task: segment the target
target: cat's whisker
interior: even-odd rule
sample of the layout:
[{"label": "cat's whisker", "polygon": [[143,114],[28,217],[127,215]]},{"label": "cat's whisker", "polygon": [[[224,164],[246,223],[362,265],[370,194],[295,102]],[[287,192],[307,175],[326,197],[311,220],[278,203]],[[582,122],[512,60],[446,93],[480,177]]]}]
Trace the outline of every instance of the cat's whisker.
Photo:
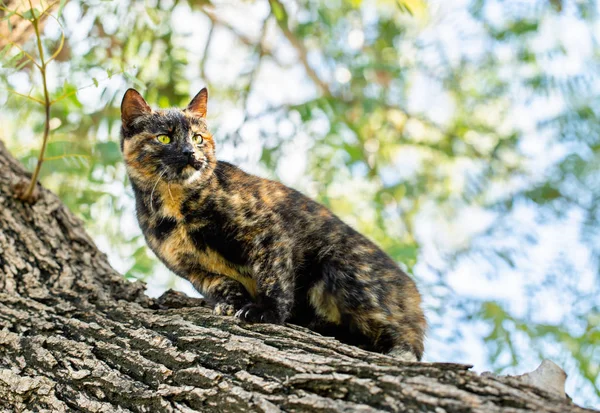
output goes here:
[{"label": "cat's whisker", "polygon": [[167,169],[164,169],[157,179],[155,184],[151,192],[150,197],[150,208],[153,213],[154,213],[153,204],[153,194],[159,182],[162,177],[167,171]]},{"label": "cat's whisker", "polygon": [[168,190],[171,200],[174,201],[173,195],[172,195],[170,187],[170,182],[168,182],[167,185]]}]

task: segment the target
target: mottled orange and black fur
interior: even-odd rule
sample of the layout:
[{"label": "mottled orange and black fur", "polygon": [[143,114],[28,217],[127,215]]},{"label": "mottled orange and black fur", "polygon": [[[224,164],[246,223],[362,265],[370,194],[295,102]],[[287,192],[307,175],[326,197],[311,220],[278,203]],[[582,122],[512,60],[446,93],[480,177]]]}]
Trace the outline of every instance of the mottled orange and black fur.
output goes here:
[{"label": "mottled orange and black fur", "polygon": [[135,195],[138,219],[149,246],[172,271],[190,281],[202,294],[213,302],[215,314],[235,316],[249,322],[295,323],[373,351],[396,354],[405,359],[421,359],[426,322],[420,306],[421,300],[414,282],[378,247],[344,223],[327,209],[298,192],[279,183],[251,175],[228,163],[216,160],[214,141],[205,122],[207,93],[205,88],[195,97],[186,109],[152,110],[136,90],[130,89],[125,94],[122,104],[122,150]]}]

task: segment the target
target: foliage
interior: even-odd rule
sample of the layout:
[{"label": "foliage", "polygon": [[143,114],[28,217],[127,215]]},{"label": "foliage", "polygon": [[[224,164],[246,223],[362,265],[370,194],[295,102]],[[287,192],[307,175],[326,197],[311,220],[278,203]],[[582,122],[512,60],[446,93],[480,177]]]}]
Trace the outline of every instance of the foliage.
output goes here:
[{"label": "foliage", "polygon": [[[209,112],[221,155],[255,173],[278,178],[318,199],[375,241],[419,280],[431,322],[429,359],[475,362],[477,367],[512,373],[533,368],[541,357],[554,358],[571,376],[568,390],[577,402],[591,404],[600,401],[600,313],[599,304],[600,222],[600,103],[598,96],[597,2],[475,0],[463,2],[278,0],[230,3],[170,0],[106,2],[76,0],[52,4],[40,1],[39,11],[51,6],[57,21],[46,19],[41,45],[47,57],[57,50],[47,86],[53,98],[49,141],[40,176],[86,223],[116,267],[130,277],[153,281],[157,267],[133,221],[132,201],[119,151],[119,101],[127,86],[137,87],[151,103],[163,107],[183,105],[205,84],[211,93]],[[0,46],[0,73],[3,132],[1,137],[31,170],[39,157],[45,119],[38,103],[20,95],[44,102],[43,81],[24,53],[36,52],[35,36],[16,47]],[[15,17],[5,10],[0,18],[9,23]],[[32,8],[20,5],[23,16]]]}]

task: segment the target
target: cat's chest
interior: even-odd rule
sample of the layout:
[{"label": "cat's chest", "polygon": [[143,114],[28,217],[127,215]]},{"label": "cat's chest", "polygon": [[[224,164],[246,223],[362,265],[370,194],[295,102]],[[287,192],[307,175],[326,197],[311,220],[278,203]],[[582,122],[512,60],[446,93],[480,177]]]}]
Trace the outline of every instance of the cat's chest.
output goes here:
[{"label": "cat's chest", "polygon": [[202,276],[202,272],[208,272],[225,275],[235,279],[247,278],[250,273],[249,268],[237,260],[233,263],[230,257],[224,255],[219,240],[221,231],[209,217],[205,217],[205,222],[192,225],[185,221],[180,205],[166,201],[161,204],[159,209],[145,216],[140,217],[140,222],[145,222],[144,233],[150,247],[157,255],[172,271],[185,278],[189,279]]},{"label": "cat's chest", "polygon": [[173,188],[169,185],[162,184],[160,188],[158,199],[159,199],[158,212],[161,216],[170,218],[181,222],[184,218],[182,211],[182,206],[186,198],[186,194],[180,187],[174,186]]},{"label": "cat's chest", "polygon": [[151,248],[167,266],[180,275],[186,272],[190,272],[194,266],[198,267],[200,258],[198,249],[191,238],[182,211],[182,205],[185,199],[183,191],[177,186],[159,183],[150,194],[139,199],[142,207],[138,209],[138,219],[147,241]]}]

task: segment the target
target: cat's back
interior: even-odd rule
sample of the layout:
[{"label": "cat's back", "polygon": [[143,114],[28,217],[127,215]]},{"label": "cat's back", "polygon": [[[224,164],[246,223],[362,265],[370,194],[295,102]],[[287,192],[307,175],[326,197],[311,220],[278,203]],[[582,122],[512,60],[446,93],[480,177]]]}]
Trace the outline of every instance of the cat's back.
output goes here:
[{"label": "cat's back", "polygon": [[289,245],[298,263],[302,263],[303,269],[312,268],[313,272],[321,272],[321,266],[327,262],[363,263],[381,274],[386,274],[396,280],[406,280],[396,263],[374,243],[344,222],[325,207],[296,190],[278,182],[258,177],[226,162],[219,162],[215,172],[219,186],[215,200],[216,204],[208,207],[214,211],[202,214],[216,218],[217,226],[226,227],[232,237],[243,240],[248,244],[267,246],[283,243]]},{"label": "cat's back", "polygon": [[218,183],[218,193],[215,197],[219,210],[226,211],[231,215],[236,215],[240,225],[250,225],[255,224],[266,225],[265,229],[276,229],[293,235],[296,241],[305,237],[309,237],[314,240],[322,235],[345,237],[358,234],[324,206],[298,191],[279,182],[249,174],[236,166],[227,162],[219,161],[214,173]]}]

